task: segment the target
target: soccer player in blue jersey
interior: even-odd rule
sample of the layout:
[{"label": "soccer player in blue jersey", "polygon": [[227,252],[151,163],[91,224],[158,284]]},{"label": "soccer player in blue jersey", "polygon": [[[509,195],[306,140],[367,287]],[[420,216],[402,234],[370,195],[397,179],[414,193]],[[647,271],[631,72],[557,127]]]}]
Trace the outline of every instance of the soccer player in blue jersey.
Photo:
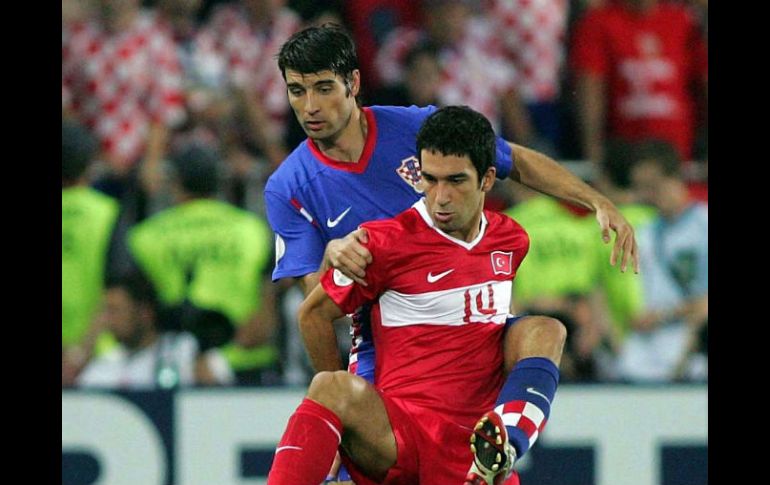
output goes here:
[{"label": "soccer player in blue jersey", "polygon": [[[264,191],[268,218],[276,236],[276,264],[272,279],[297,278],[306,295],[317,285],[321,272],[332,265],[361,284],[365,284],[365,268],[372,258],[359,242],[367,236],[361,231],[355,231],[362,222],[396,216],[423,196],[416,186],[421,175],[416,150],[416,138],[423,121],[435,111],[436,107],[361,106],[357,98],[361,87],[355,46],[349,35],[338,26],[326,25],[297,32],[281,47],[277,62],[287,84],[289,101],[308,138],[293,151],[270,178]],[[610,231],[617,233],[610,264],[620,259],[622,272],[630,261],[638,272],[637,247],[632,228],[611,202],[547,156],[496,137],[496,176],[509,177],[539,191],[594,210],[605,242],[610,241]],[[505,366],[511,375],[501,391],[501,402],[519,400],[534,403],[547,418],[558,381],[558,364],[565,337],[564,326],[557,320],[527,315],[507,330],[505,340]],[[504,422],[493,412],[489,416],[502,440],[503,463],[488,463],[476,454],[466,483],[498,485],[511,468],[515,457],[520,457],[530,446],[531,433]],[[369,333],[367,308],[363,308],[353,318],[354,343],[348,369],[374,383],[374,351]],[[340,369],[339,357],[329,355],[329,366],[315,371]]]}]

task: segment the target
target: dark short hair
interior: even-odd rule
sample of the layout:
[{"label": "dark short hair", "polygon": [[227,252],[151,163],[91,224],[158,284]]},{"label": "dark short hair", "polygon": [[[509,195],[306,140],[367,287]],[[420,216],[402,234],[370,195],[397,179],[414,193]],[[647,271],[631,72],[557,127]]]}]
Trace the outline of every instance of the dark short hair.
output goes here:
[{"label": "dark short hair", "polygon": [[153,285],[144,273],[138,270],[126,272],[108,277],[105,283],[105,289],[119,288],[125,290],[136,304],[144,304],[150,306],[153,310],[157,310],[158,306],[157,294]]},{"label": "dark short hair", "polygon": [[665,175],[676,177],[680,176],[680,159],[674,146],[668,142],[656,139],[649,139],[637,141],[616,138],[606,141],[604,156],[602,160],[602,169],[613,184],[620,188],[628,188],[632,185],[630,175],[633,167],[643,161],[653,163],[660,168]]},{"label": "dark short hair", "polygon": [[659,139],[648,139],[638,143],[636,147],[636,163],[644,162],[653,164],[657,166],[665,176],[677,178],[681,176],[681,160],[677,151],[673,144]]},{"label": "dark short hair", "polygon": [[447,106],[437,110],[425,120],[417,135],[417,155],[420,160],[422,150],[438,152],[444,155],[469,156],[481,180],[489,168],[493,166],[496,156],[496,143],[495,134],[489,120],[481,114],[466,106]]},{"label": "dark short hair", "polygon": [[171,159],[176,178],[184,191],[197,196],[209,196],[215,194],[219,188],[220,177],[219,172],[219,154],[214,150],[196,144],[192,144],[184,148]]},{"label": "dark short hair", "polygon": [[62,182],[71,183],[77,180],[84,174],[92,160],[96,152],[97,144],[96,140],[84,126],[74,121],[62,119]]},{"label": "dark short hair", "polygon": [[353,70],[360,68],[354,41],[348,32],[338,24],[326,23],[320,26],[309,27],[294,34],[283,44],[277,56],[278,66],[285,80],[285,69],[290,69],[303,74],[310,74],[328,70],[350,81]]},{"label": "dark short hair", "polygon": [[623,189],[630,188],[631,184],[630,173],[632,167],[636,161],[635,146],[632,142],[622,139],[609,139],[605,145],[604,155],[601,161],[601,166],[604,173],[614,186]]},{"label": "dark short hair", "polygon": [[439,51],[439,47],[433,41],[425,40],[417,43],[407,51],[407,53],[404,59],[404,66],[408,68],[412,68],[414,63],[420,56],[425,55],[433,58],[438,61]]}]

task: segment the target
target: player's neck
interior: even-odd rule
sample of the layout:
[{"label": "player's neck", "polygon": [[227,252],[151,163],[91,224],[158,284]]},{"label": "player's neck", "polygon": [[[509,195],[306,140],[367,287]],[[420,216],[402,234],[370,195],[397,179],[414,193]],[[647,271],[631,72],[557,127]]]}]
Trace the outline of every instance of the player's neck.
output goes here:
[{"label": "player's neck", "polygon": [[159,338],[158,332],[152,329],[138,337],[135,341],[131,342],[124,342],[124,346],[130,355],[134,355],[143,350],[148,348],[157,342]]},{"label": "player's neck", "polygon": [[331,140],[316,140],[316,144],[323,154],[330,158],[342,162],[348,162],[355,163],[359,161],[364,150],[365,145],[368,132],[368,123],[365,115],[360,107],[356,106],[351,113],[350,119],[345,127],[335,139]]},{"label": "player's neck", "polygon": [[473,219],[468,227],[449,232],[447,232],[448,235],[456,239],[469,243],[473,242],[478,236],[481,230],[481,213],[479,212]]}]

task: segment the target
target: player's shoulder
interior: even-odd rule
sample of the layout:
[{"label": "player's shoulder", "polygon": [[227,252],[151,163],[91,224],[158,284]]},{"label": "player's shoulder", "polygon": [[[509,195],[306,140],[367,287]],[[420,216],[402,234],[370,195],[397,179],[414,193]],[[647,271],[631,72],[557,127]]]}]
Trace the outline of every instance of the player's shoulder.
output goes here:
[{"label": "player's shoulder", "polygon": [[708,226],[708,207],[705,203],[699,202],[694,202],[689,210],[691,219],[695,224],[703,225]]},{"label": "player's shoulder", "polygon": [[491,227],[499,226],[505,228],[509,228],[524,231],[523,227],[511,214],[491,210],[485,209],[484,214]]},{"label": "player's shoulder", "polygon": [[170,223],[172,223],[179,218],[179,214],[186,211],[182,204],[166,208],[140,221],[133,225],[128,229],[128,233],[131,237],[138,238],[152,238],[158,235],[167,234],[166,229]]},{"label": "player's shoulder", "polygon": [[401,130],[407,127],[417,131],[425,119],[438,108],[432,105],[421,107],[414,105],[408,107],[402,106],[395,106],[375,105],[367,108],[374,114],[377,121],[378,129],[384,129],[395,128]]},{"label": "player's shoulder", "polygon": [[319,165],[313,157],[311,151],[307,145],[309,141],[305,140],[296,147],[270,176],[266,182],[265,191],[284,193],[292,193],[318,173]]},{"label": "player's shoulder", "polygon": [[401,241],[408,235],[412,235],[427,229],[418,211],[413,206],[393,217],[389,218],[366,222],[360,226],[366,228],[369,239],[375,242],[379,246],[393,246],[397,244]]},{"label": "player's shoulder", "polygon": [[490,231],[498,237],[509,238],[525,245],[529,245],[529,237],[527,231],[519,222],[509,215],[497,211],[485,210],[484,213],[489,225]]},{"label": "player's shoulder", "polygon": [[225,201],[217,200],[209,200],[213,215],[221,214],[223,219],[228,220],[246,227],[260,227],[265,223],[262,216],[254,212]]}]

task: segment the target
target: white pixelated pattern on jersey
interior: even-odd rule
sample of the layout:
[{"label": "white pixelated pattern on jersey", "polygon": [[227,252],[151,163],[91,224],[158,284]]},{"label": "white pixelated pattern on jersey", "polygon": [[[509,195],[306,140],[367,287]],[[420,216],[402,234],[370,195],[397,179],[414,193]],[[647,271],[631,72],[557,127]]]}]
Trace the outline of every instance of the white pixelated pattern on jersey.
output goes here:
[{"label": "white pixelated pattern on jersey", "polygon": [[421,193],[418,185],[421,180],[421,166],[419,160],[413,156],[403,160],[400,165],[396,170],[400,177],[413,188],[416,192]]},{"label": "white pixelated pattern on jersey", "polygon": [[200,48],[213,51],[226,63],[228,80],[231,85],[249,90],[257,94],[272,122],[270,126],[278,131],[272,136],[281,136],[286,125],[289,108],[286,92],[286,85],[275,59],[283,43],[301,27],[301,19],[295,12],[287,7],[282,8],[265,27],[259,27],[249,20],[249,14],[244,6],[232,3],[219,6],[212,12],[211,19],[196,37]]},{"label": "white pixelated pattern on jersey", "polygon": [[173,128],[184,120],[183,77],[175,45],[172,39],[150,11],[142,11],[126,30],[116,34],[109,34],[95,21],[64,26],[62,30],[62,106],[71,110],[96,136],[109,160],[120,166],[130,166],[144,154],[150,125],[153,121]]},{"label": "white pixelated pattern on jersey", "polygon": [[494,21],[499,38],[504,40],[506,53],[515,65],[519,76],[517,87],[523,100],[528,102],[551,101],[558,97],[561,72],[566,50],[565,43],[568,12],[568,0],[493,0],[490,4],[490,18]]},{"label": "white pixelated pattern on jersey", "polygon": [[[442,70],[438,90],[438,95],[442,105],[467,105],[485,115],[498,133],[500,126],[500,98],[516,86],[517,72],[513,65],[504,55],[502,42],[494,33],[494,26],[483,17],[472,17],[468,22],[466,31],[457,49],[446,48],[441,51],[438,60]],[[425,32],[408,27],[400,27],[393,30],[385,40],[377,56],[375,63],[380,77],[386,85],[403,81],[406,55],[415,44],[426,37]]]}]

